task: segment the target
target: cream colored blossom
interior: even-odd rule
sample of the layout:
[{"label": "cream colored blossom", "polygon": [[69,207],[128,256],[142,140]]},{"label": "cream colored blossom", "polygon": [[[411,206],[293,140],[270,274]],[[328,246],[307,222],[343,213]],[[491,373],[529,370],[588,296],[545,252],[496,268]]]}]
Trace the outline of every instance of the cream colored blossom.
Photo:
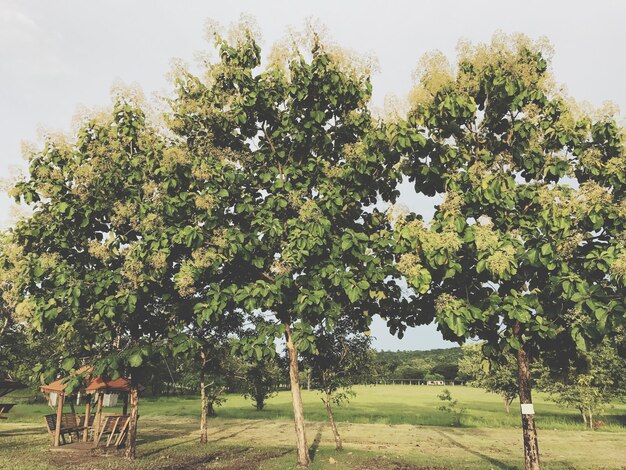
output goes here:
[{"label": "cream colored blossom", "polygon": [[161,216],[155,213],[149,213],[149,214],[142,216],[138,227],[142,232],[157,232],[161,230],[163,226],[163,220]]},{"label": "cream colored blossom", "polygon": [[446,230],[442,232],[425,231],[422,235],[422,247],[427,252],[442,251],[452,253],[456,253],[460,248],[462,243],[457,233],[451,230]]},{"label": "cream colored blossom", "polygon": [[210,243],[215,246],[222,249],[228,247],[228,229],[222,228],[215,231],[211,239]]},{"label": "cream colored blossom", "polygon": [[157,271],[161,271],[166,268],[167,264],[167,253],[163,252],[157,252],[150,257],[150,265]]},{"label": "cream colored blossom", "polygon": [[493,274],[498,277],[501,277],[508,273],[515,261],[515,248],[510,245],[506,245],[496,251],[486,259],[486,268]]},{"label": "cream colored blossom", "polygon": [[174,170],[178,165],[183,166],[188,165],[191,159],[188,153],[183,149],[177,146],[171,146],[164,149],[161,161],[163,168],[169,171]]},{"label": "cream colored blossom", "polygon": [[137,247],[131,245],[124,253],[124,263],[122,269],[122,274],[129,282],[133,289],[136,289],[140,287],[143,281],[144,264],[137,256]]},{"label": "cream colored blossom", "polygon": [[491,251],[496,248],[499,244],[500,240],[500,236],[493,228],[492,224],[486,225],[478,224],[473,226],[474,235],[475,239],[475,244],[478,252],[486,252]]},{"label": "cream colored blossom", "polygon": [[175,279],[175,285],[181,297],[190,297],[196,292],[196,288],[194,287],[195,281],[194,272],[194,268],[193,264],[188,261],[183,263]]},{"label": "cream colored blossom", "polygon": [[450,313],[457,313],[463,306],[463,301],[452,295],[447,293],[442,293],[444,294],[439,295],[435,301],[435,311],[440,315],[444,315]]},{"label": "cream colored blossom", "polygon": [[600,185],[594,181],[587,181],[581,184],[576,196],[574,211],[575,209],[577,213],[589,214],[596,205],[604,206],[612,203],[612,197],[608,189]]},{"label": "cream colored blossom", "polygon": [[423,268],[421,261],[418,255],[413,253],[404,253],[400,258],[396,266],[399,272],[409,279],[415,277],[419,276],[421,271]]},{"label": "cream colored blossom", "polygon": [[194,250],[192,254],[193,266],[198,269],[206,269],[212,266],[213,263],[216,256],[216,252],[212,249],[202,248]]},{"label": "cream colored blossom", "polygon": [[622,251],[611,265],[611,272],[616,279],[623,282],[626,278],[626,251]]},{"label": "cream colored blossom", "polygon": [[366,152],[365,146],[362,142],[358,142],[353,144],[347,144],[343,146],[342,153],[347,162],[354,161],[359,161],[363,159]]},{"label": "cream colored blossom", "polygon": [[27,321],[32,317],[36,310],[36,304],[29,298],[25,298],[15,306],[15,320],[20,322]]},{"label": "cream colored blossom", "polygon": [[212,212],[211,211],[215,205],[215,198],[212,194],[206,193],[196,195],[195,200],[195,204],[198,209],[204,210],[208,212]]},{"label": "cream colored blossom", "polygon": [[458,192],[450,191],[445,194],[444,199],[440,206],[440,210],[444,213],[445,216],[456,216],[461,214],[461,209],[464,204],[464,199],[462,194]]},{"label": "cream colored blossom", "polygon": [[430,104],[435,96],[441,89],[454,83],[454,71],[444,54],[440,51],[434,51],[426,54],[420,59],[417,69],[413,75],[418,84],[410,94],[409,98],[413,107]]},{"label": "cream colored blossom", "polygon": [[578,232],[556,244],[556,251],[561,258],[565,259],[569,258],[582,243],[584,240],[584,234]]},{"label": "cream colored blossom", "polygon": [[308,199],[299,207],[299,219],[304,222],[308,222],[313,221],[318,219],[322,216],[322,212],[316,203],[314,199]]},{"label": "cream colored blossom", "polygon": [[270,273],[277,275],[284,275],[288,274],[292,272],[292,267],[287,263],[280,259],[275,259],[269,269]]}]

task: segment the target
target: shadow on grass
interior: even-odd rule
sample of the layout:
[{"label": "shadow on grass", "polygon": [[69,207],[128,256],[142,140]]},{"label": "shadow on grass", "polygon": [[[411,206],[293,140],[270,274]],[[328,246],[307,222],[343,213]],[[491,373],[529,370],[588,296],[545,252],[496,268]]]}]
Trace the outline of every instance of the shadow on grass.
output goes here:
[{"label": "shadow on grass", "polygon": [[[149,457],[156,454],[170,450],[179,446],[192,443],[198,440],[194,438],[174,443],[170,445],[160,447],[144,453],[140,453],[142,458]],[[151,441],[154,442],[159,442],[157,441]]]},{"label": "shadow on grass", "polygon": [[322,430],[324,426],[324,424],[323,424],[319,426],[319,427],[314,440],[309,450],[309,456],[312,462],[313,461],[315,460],[315,456],[320,444],[322,435]]},{"label": "shadow on grass", "polygon": [[[199,441],[199,437],[195,437],[190,439],[165,445],[149,451],[145,453],[142,453],[142,457],[148,457],[163,452],[167,451],[179,446]],[[159,442],[180,437],[180,433],[177,434],[176,430],[173,430],[173,432],[169,434],[153,434],[146,437],[145,442],[158,445]],[[234,432],[214,439],[210,439],[208,443],[216,443],[236,436],[252,428],[256,427],[256,424],[250,424]],[[210,437],[221,432],[224,430],[217,430]],[[189,429],[185,426],[184,431],[188,434]]]},{"label": "shadow on grass", "polygon": [[44,435],[43,427],[33,426],[34,427],[25,428],[17,430],[15,429],[11,429],[7,431],[0,431],[0,437],[11,437],[15,436],[34,435]]},{"label": "shadow on grass", "polygon": [[444,432],[440,430],[435,430],[435,432],[442,436],[452,444],[480,458],[489,462],[493,466],[500,469],[508,469],[512,467],[503,462],[499,460],[484,454],[474,449],[468,447],[462,444]]}]

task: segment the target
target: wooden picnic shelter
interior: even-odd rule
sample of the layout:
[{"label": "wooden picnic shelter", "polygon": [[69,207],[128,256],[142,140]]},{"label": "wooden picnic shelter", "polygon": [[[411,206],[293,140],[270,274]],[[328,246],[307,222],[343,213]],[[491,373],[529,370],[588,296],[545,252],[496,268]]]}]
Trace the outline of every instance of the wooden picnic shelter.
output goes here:
[{"label": "wooden picnic shelter", "polygon": [[[97,445],[106,427],[111,428],[119,434],[117,441],[121,441],[128,425],[127,411],[128,401],[128,394],[131,389],[130,381],[122,377],[112,380],[97,376],[91,376],[92,367],[83,367],[77,371],[77,374],[86,374],[86,386],[79,391],[81,395],[86,397],[85,404],[85,417],[76,416],[74,400],[68,400],[73,413],[63,413],[64,404],[71,396],[66,394],[67,378],[59,379],[47,385],[41,386],[41,390],[46,394],[56,393],[56,414],[45,417],[48,429],[53,435],[53,447],[59,447],[64,434],[78,434],[82,432],[82,442],[88,442],[90,429],[94,430],[94,444]],[[111,424],[108,423],[110,416],[106,416],[104,422],[102,412],[104,397],[106,393],[116,393],[123,396],[123,414],[115,417]],[[96,410],[92,421],[92,399],[95,395]],[[76,394],[72,392],[72,398]],[[121,423],[122,427],[117,428]],[[114,436],[114,431],[110,437]],[[111,432],[110,428],[107,432]]]}]

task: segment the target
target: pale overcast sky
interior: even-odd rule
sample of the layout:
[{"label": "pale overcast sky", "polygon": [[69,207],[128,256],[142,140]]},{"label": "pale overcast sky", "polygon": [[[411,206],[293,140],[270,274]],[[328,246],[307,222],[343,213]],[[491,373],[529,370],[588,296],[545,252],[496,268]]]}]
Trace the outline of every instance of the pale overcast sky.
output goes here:
[{"label": "pale overcast sky", "polygon": [[[454,60],[456,43],[462,38],[478,42],[489,41],[495,31],[522,32],[532,37],[547,36],[556,48],[552,66],[557,80],[566,84],[572,97],[598,106],[609,99],[626,111],[626,54],[626,2],[617,0],[573,1],[450,0],[412,1],[356,1],[322,0],[303,2],[280,0],[220,2],[205,1],[111,0],[104,2],[80,0],[0,0],[0,177],[7,178],[17,168],[25,169],[20,150],[22,141],[36,141],[39,128],[69,131],[73,116],[79,106],[96,107],[109,105],[111,85],[116,82],[139,84],[147,95],[166,92],[170,87],[166,78],[173,57],[193,64],[197,53],[209,50],[204,38],[205,19],[211,18],[227,25],[246,12],[257,19],[266,52],[271,44],[283,37],[288,27],[300,28],[306,18],[313,17],[325,24],[331,37],[341,46],[377,57],[381,69],[374,78],[374,105],[382,106],[386,95],[404,96],[412,86],[411,76],[420,57],[426,52],[438,49]],[[401,341],[387,334],[383,322],[374,324],[375,347],[385,349],[426,349],[453,345],[442,340],[434,327],[413,328]],[[404,190],[402,202],[429,217],[433,205]],[[0,225],[6,226],[10,220],[8,199],[3,194],[0,198]]]}]

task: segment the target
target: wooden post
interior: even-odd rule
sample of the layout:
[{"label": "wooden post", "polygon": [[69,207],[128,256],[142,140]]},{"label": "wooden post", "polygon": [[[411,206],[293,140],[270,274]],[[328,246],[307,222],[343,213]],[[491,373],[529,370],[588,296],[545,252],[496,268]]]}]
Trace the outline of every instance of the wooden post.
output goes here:
[{"label": "wooden post", "polygon": [[85,412],[84,425],[83,438],[83,442],[87,442],[88,440],[89,422],[91,411],[91,397],[87,394],[85,394],[86,400]]},{"label": "wooden post", "polygon": [[94,427],[96,432],[99,432],[101,424],[102,411],[103,401],[103,393],[101,392],[97,392],[98,394],[97,399],[96,412],[94,420]]},{"label": "wooden post", "polygon": [[62,420],[62,416],[64,400],[65,397],[63,392],[57,392],[57,407],[56,424],[54,438],[53,446],[57,448],[60,444],[60,440]]},{"label": "wooden post", "polygon": [[128,414],[128,393],[125,393],[123,397],[123,414],[126,415]]},{"label": "wooden post", "polygon": [[126,443],[125,456],[127,460],[131,460],[135,459],[136,453],[136,438],[137,432],[138,410],[138,386],[135,372],[131,374],[130,404],[130,413],[128,431],[126,439]]}]

